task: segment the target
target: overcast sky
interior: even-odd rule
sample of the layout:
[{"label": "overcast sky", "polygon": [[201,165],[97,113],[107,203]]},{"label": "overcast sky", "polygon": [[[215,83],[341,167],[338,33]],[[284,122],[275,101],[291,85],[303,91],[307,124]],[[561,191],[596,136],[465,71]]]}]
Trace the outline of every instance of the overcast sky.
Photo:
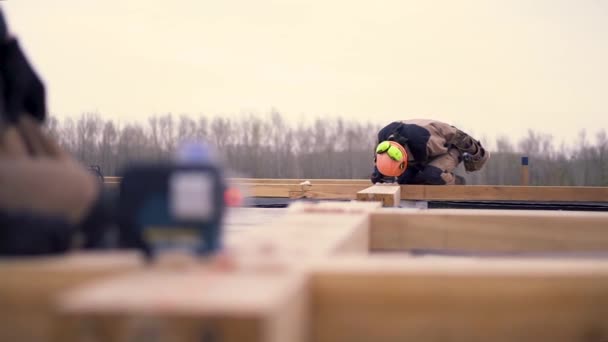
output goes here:
[{"label": "overcast sky", "polygon": [[608,126],[608,1],[604,0],[447,0],[443,1],[263,0],[173,0],[169,1],[139,0],[2,0],[9,23],[47,84],[50,111],[59,116],[76,115],[84,111],[98,111],[103,117],[125,121],[141,120],[155,113],[236,114],[251,111],[263,114],[275,107],[293,122],[306,118],[335,116],[381,123],[410,118],[431,118],[447,121],[477,135],[492,138],[502,134],[517,140],[530,128],[554,135],[557,140],[570,140],[584,127],[591,133]]}]

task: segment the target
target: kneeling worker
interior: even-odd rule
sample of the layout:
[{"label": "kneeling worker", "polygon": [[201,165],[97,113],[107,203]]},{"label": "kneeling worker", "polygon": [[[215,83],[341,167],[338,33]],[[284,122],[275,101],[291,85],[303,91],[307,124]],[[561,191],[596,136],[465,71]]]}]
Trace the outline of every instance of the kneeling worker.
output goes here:
[{"label": "kneeling worker", "polygon": [[450,185],[459,183],[453,172],[462,161],[467,172],[478,171],[484,166],[490,156],[489,152],[484,149],[479,141],[453,126],[442,122],[431,120],[416,119],[392,122],[378,132],[378,144],[376,148],[374,171],[370,178],[373,183],[393,182],[396,178],[398,184]]}]

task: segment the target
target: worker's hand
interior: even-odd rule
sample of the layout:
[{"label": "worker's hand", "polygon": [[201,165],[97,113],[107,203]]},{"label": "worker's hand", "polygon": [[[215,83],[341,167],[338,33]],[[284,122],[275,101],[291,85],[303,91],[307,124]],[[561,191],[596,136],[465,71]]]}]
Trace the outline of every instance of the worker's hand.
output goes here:
[{"label": "worker's hand", "polygon": [[100,186],[96,178],[80,164],[73,160],[54,160],[46,158],[24,159],[18,159],[0,158],[0,208],[8,212],[28,211],[34,213],[63,218],[70,224],[78,224],[86,218],[99,194]]},{"label": "worker's hand", "polygon": [[1,7],[0,10],[0,41],[4,41],[8,39],[8,31],[5,20],[4,21],[4,17]]},{"label": "worker's hand", "polygon": [[16,39],[6,37],[0,41],[0,75],[4,93],[4,101],[6,118],[4,119],[14,123],[18,121],[20,115],[28,114],[37,120],[41,122],[45,119],[46,113],[45,92],[44,85],[28,61]]},{"label": "worker's hand", "polygon": [[376,170],[373,170],[375,171],[371,174],[370,179],[373,184],[380,183],[384,183],[384,176],[381,174]]},{"label": "worker's hand", "polygon": [[106,235],[109,229],[117,224],[117,219],[116,204],[118,201],[117,194],[112,191],[109,191],[102,186],[91,206],[84,217],[79,223],[78,229],[83,237],[83,243],[81,247],[85,249],[96,249],[104,247]]},{"label": "worker's hand", "polygon": [[402,136],[396,132],[394,132],[389,136],[387,140],[396,142],[402,146],[404,147],[407,146],[408,139],[407,138]]}]

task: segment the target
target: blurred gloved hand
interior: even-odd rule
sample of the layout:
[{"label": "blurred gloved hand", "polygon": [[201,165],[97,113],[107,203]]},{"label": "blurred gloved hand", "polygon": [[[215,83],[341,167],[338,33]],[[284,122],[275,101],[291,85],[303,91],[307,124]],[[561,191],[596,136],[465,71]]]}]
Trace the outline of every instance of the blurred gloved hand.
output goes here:
[{"label": "blurred gloved hand", "polygon": [[5,120],[13,123],[18,121],[20,115],[28,114],[37,120],[41,122],[45,119],[46,115],[45,89],[41,80],[31,66],[20,46],[17,40],[8,36],[7,29],[1,10],[0,11],[0,73],[2,88],[4,99],[4,110]]},{"label": "blurred gloved hand", "polygon": [[396,132],[394,132],[389,136],[387,140],[396,142],[402,146],[407,146],[408,139],[407,138],[402,136]]},{"label": "blurred gloved hand", "polygon": [[4,17],[1,7],[0,9],[0,40],[4,40],[3,41],[8,39],[8,32],[5,20],[4,21]]},{"label": "blurred gloved hand", "polygon": [[42,82],[28,61],[16,39],[10,36],[0,8],[0,228],[0,254],[43,254],[61,252],[68,249],[75,234],[83,234],[85,247],[96,247],[103,234],[104,225],[112,220],[110,201],[103,196],[102,187],[93,175],[82,165],[62,150],[58,144],[42,130],[41,125],[46,116],[45,90]]},{"label": "blurred gloved hand", "polygon": [[26,210],[52,216],[62,217],[72,224],[78,224],[84,220],[99,195],[101,187],[94,176],[80,164],[73,160],[56,160],[45,158],[38,158],[34,159],[0,159],[0,207],[8,211],[15,211]]},{"label": "blurred gloved hand", "polygon": [[[84,248],[94,248],[99,246],[104,232],[104,228],[112,219],[108,198],[104,197],[101,186],[92,173],[75,161],[70,159],[58,160],[45,158],[27,159],[8,159],[0,158],[0,218],[0,223],[4,218],[3,235],[6,243],[0,250],[18,252],[18,254],[36,254],[54,251],[59,252],[69,246],[65,245],[77,234],[84,236]],[[37,235],[28,239],[39,242],[24,246],[20,242],[29,240],[25,238],[18,238],[20,234]],[[26,229],[20,225],[33,224]]]},{"label": "blurred gloved hand", "polygon": [[379,183],[383,183],[384,181],[384,176],[375,169],[372,174],[371,173],[370,179],[373,184]]}]

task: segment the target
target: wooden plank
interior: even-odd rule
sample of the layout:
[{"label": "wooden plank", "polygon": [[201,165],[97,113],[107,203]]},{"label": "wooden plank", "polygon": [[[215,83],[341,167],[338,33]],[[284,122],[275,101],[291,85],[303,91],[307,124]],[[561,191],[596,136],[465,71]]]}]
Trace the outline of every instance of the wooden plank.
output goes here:
[{"label": "wooden plank", "polygon": [[373,258],[343,258],[326,261],[315,268],[311,281],[312,311],[312,340],[317,342],[362,341],[453,341],[457,342],[486,341],[605,341],[608,337],[608,262],[588,260],[566,261],[449,259],[451,258],[423,259]]},{"label": "wooden plank", "polygon": [[528,165],[529,158],[527,156],[521,158],[521,170],[520,181],[520,185],[524,186],[528,186],[529,184],[530,177]]},{"label": "wooden plank", "polygon": [[[297,184],[308,181],[313,185],[322,184],[334,184],[341,185],[339,184],[352,185],[370,185],[371,183],[369,179],[318,179],[310,178],[306,179],[302,178],[283,178],[279,179],[273,178],[228,178],[227,181],[239,184]],[[114,183],[119,183],[123,177],[110,176],[104,177],[105,182]]]},{"label": "wooden plank", "polygon": [[388,210],[371,214],[371,230],[370,235],[372,251],[389,251],[419,249],[438,249],[471,252],[547,252],[608,251],[608,213],[590,212],[497,210],[466,210],[456,209],[412,210]]},{"label": "wooden plank", "polygon": [[368,185],[372,182],[368,179],[315,179],[311,178],[305,179],[304,178],[298,179],[282,179],[260,178],[228,178],[229,182],[249,184],[275,184],[279,183],[284,184],[300,184],[304,182],[308,182],[312,185],[330,184],[341,185]]},{"label": "wooden plank", "polygon": [[277,262],[283,264],[294,263],[302,263],[304,259],[322,257],[335,254],[367,254],[369,250],[369,213],[381,207],[379,202],[326,202],[322,201],[318,203],[307,203],[297,202],[291,205],[285,214],[269,223],[235,234],[228,234],[225,239],[227,248],[244,261],[242,262],[271,263]]},{"label": "wooden plank", "polygon": [[[303,198],[320,199],[327,199],[350,200],[355,199],[357,190],[365,189],[366,185],[333,184],[310,185],[288,184],[274,183],[276,184],[264,183],[243,183],[238,185],[245,197],[272,198],[282,198],[299,199]],[[118,187],[120,183],[104,183],[108,187]]]},{"label": "wooden plank", "polygon": [[55,336],[57,341],[82,341],[93,335],[108,342],[138,340],[145,336],[161,341],[266,341],[270,342],[291,341],[307,341],[307,300],[305,276],[297,272],[265,272],[230,270],[219,271],[209,267],[199,266],[180,270],[156,269],[98,283],[80,288],[64,295],[58,300],[61,318],[58,330]]},{"label": "wooden plank", "polygon": [[285,215],[287,211],[282,208],[261,208],[239,207],[232,207],[227,210],[223,225],[224,231],[229,235],[236,231],[255,229],[271,223]]},{"label": "wooden plank", "polygon": [[310,187],[302,193],[295,192],[290,194],[290,198],[324,199],[347,200],[352,200],[356,199],[356,193],[366,188],[368,185],[332,184],[325,184],[323,185],[314,185]]},{"label": "wooden plank", "polygon": [[301,193],[306,189],[301,186],[293,184],[248,184],[241,187],[245,197],[258,197],[262,198],[266,197],[285,198],[289,198],[291,193]]},{"label": "wooden plank", "polygon": [[378,201],[382,202],[384,207],[398,207],[400,202],[400,186],[396,185],[381,184],[377,184],[372,186],[358,192],[356,198],[360,201]]},{"label": "wooden plank", "polygon": [[286,184],[242,184],[241,188],[244,193],[245,197],[266,197],[298,199],[319,199],[354,200],[356,197],[356,193],[367,187],[364,185],[332,184],[314,185],[310,186],[306,185]]},{"label": "wooden plank", "polygon": [[[513,201],[554,201],[577,202],[608,202],[608,187],[571,187],[549,186],[510,186],[488,185],[452,185],[440,186],[418,185],[401,185],[401,200],[438,200]],[[306,198],[329,199],[356,199],[356,193],[370,186],[369,180],[361,179],[309,179],[309,185],[300,185],[306,179],[278,179],[230,178],[235,184],[249,188],[248,195],[253,197]],[[120,181],[120,177],[106,177],[106,185],[110,187],[117,187]]]},{"label": "wooden plank", "polygon": [[9,259],[0,259],[0,341],[48,341],[52,333],[52,322],[56,318],[53,308],[53,301],[56,295],[79,285],[125,273],[142,268],[143,264],[139,252],[116,252],[112,253],[77,253],[64,256]]},{"label": "wooden plank", "polygon": [[542,201],[591,202],[604,202],[608,201],[608,187],[562,187],[540,186],[502,186],[480,185],[456,185],[436,186],[414,185],[403,185],[401,191],[401,199],[408,200],[480,200],[495,201],[499,200],[524,201]]},{"label": "wooden plank", "polygon": [[[158,269],[109,281],[72,291],[60,300],[63,317],[58,339],[64,341],[75,341],[87,337],[80,334],[83,330],[92,329],[107,341],[122,341],[144,333],[146,329],[152,329],[161,340],[184,341],[201,340],[204,333],[210,333],[223,341],[308,341],[307,308],[308,304],[306,266],[317,259],[323,259],[329,255],[346,255],[367,254],[369,247],[369,213],[380,207],[380,203],[345,203],[322,202],[318,203],[296,203],[290,206],[286,214],[271,223],[252,229],[226,235],[226,251],[231,255],[234,266],[228,270],[196,265],[179,271]],[[134,323],[145,318],[149,320],[143,328]]]}]

